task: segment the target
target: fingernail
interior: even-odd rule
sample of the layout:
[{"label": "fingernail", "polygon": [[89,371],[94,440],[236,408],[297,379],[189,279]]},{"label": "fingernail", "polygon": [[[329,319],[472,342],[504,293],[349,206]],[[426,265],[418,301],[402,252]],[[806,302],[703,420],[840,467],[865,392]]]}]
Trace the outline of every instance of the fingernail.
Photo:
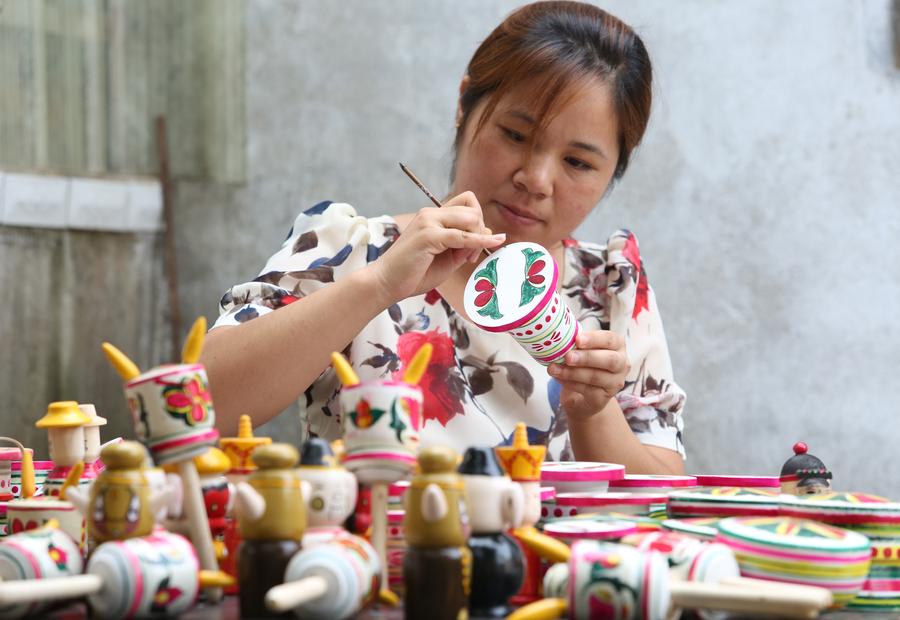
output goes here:
[{"label": "fingernail", "polygon": [[506,234],[504,233],[501,233],[492,235],[492,240],[502,241],[506,239]]},{"label": "fingernail", "polygon": [[568,359],[568,363],[573,364],[578,364],[581,360],[581,355],[578,353],[573,352],[569,354]]}]

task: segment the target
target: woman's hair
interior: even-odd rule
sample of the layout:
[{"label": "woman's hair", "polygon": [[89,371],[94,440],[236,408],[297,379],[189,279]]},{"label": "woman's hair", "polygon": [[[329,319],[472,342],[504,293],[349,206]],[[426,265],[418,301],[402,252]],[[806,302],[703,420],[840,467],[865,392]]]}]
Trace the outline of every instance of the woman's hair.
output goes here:
[{"label": "woman's hair", "polygon": [[629,26],[603,10],[589,4],[571,1],[542,1],[524,6],[509,15],[478,47],[467,68],[468,82],[460,96],[461,117],[454,145],[458,149],[471,112],[483,98],[488,97],[484,112],[473,134],[473,140],[490,117],[501,97],[524,82],[536,80],[530,91],[537,115],[535,135],[547,126],[555,114],[577,91],[579,85],[598,78],[609,87],[618,125],[619,155],[613,178],[618,179],[625,173],[631,153],[640,141],[648,124],[652,97],[651,93],[652,71],[650,59],[641,39]]}]

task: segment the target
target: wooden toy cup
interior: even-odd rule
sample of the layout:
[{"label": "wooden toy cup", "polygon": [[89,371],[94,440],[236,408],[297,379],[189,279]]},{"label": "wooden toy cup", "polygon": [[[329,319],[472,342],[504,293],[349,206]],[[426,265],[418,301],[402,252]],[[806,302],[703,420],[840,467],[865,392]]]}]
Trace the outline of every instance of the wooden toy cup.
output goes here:
[{"label": "wooden toy cup", "polygon": [[464,293],[464,307],[469,318],[485,331],[510,333],[536,361],[544,365],[562,362],[566,353],[574,347],[579,328],[577,321],[557,290],[559,270],[549,251],[536,243],[520,242],[507,245],[494,252],[478,265],[466,285]]}]

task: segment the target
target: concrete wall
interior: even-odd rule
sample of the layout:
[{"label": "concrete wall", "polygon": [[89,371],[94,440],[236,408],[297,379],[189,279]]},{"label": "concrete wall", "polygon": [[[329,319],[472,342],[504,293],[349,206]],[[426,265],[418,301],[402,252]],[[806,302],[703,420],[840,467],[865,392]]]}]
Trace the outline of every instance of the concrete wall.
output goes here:
[{"label": "concrete wall", "polygon": [[[893,391],[900,362],[900,247],[894,242],[900,230],[900,70],[893,63],[889,0],[720,1],[618,0],[602,5],[635,26],[645,39],[656,65],[655,116],[631,171],[582,227],[581,238],[602,240],[617,226],[635,230],[664,316],[677,377],[687,390],[686,433],[689,472],[777,474],[796,440],[805,440],[835,473],[836,487],[900,496],[900,478],[892,473],[895,446],[900,442],[900,407]],[[324,198],[352,202],[365,215],[411,211],[426,203],[396,166],[403,159],[435,190],[445,189],[458,81],[475,46],[518,2],[491,0],[346,0],[339,2],[248,0],[246,7],[248,184],[229,187],[182,182],[177,189],[184,316],[215,316],[218,297],[228,285],[251,278],[280,243],[297,211]],[[285,416],[266,427],[287,437],[297,432],[295,417]]]}]

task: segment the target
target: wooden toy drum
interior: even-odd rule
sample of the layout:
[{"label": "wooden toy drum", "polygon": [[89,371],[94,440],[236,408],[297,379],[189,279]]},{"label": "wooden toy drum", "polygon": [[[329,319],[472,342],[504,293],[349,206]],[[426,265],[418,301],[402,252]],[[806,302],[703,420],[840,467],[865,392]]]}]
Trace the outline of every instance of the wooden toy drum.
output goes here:
[{"label": "wooden toy drum", "polygon": [[[41,461],[33,461],[33,465],[35,482],[35,496],[42,495],[44,483],[54,467],[53,461],[47,460]],[[22,464],[20,460],[16,460],[11,463],[11,491],[15,499],[21,497],[21,470]]]},{"label": "wooden toy drum", "polygon": [[583,519],[571,518],[557,519],[544,524],[543,533],[564,542],[571,543],[581,540],[594,540],[617,541],[623,537],[637,532],[637,527],[633,522],[603,517],[599,515],[597,519]]},{"label": "wooden toy drum", "polygon": [[822,587],[832,591],[835,607],[841,607],[853,600],[860,591],[870,568],[871,548],[869,540],[861,534],[813,521],[783,517],[735,517],[721,520],[718,525],[719,530],[716,540],[729,546],[734,552],[743,576],[748,577]]},{"label": "wooden toy drum", "polygon": [[558,508],[568,516],[588,513],[607,514],[615,512],[638,516],[648,516],[656,506],[665,505],[668,498],[666,494],[645,494],[623,493],[562,493],[557,495],[555,499]]},{"label": "wooden toy drum", "polygon": [[72,503],[54,498],[43,496],[27,499],[18,499],[7,503],[7,528],[8,534],[17,534],[21,532],[40,528],[51,519],[56,519],[59,523],[60,529],[73,539],[83,550],[86,546],[86,532],[85,519]]},{"label": "wooden toy drum", "polygon": [[[42,528],[23,532],[6,537],[0,545],[0,578],[4,581],[39,579],[81,574],[84,565],[81,551],[73,539],[63,531],[55,528]],[[15,618],[36,615],[46,607],[46,603],[36,602],[4,606],[0,606],[0,618]]]},{"label": "wooden toy drum", "polygon": [[541,472],[541,484],[553,486],[557,494],[573,492],[605,492],[609,485],[610,481],[625,478],[625,467],[619,464],[592,462],[566,461],[556,461],[554,462],[543,462]]},{"label": "wooden toy drum", "polygon": [[566,353],[574,347],[579,327],[573,314],[557,291],[559,269],[549,252],[539,244],[520,242],[507,245],[494,252],[478,265],[466,285],[464,293],[464,308],[469,318],[485,331],[510,333],[536,361],[544,365],[562,362]]},{"label": "wooden toy drum", "polygon": [[895,611],[900,610],[900,541],[894,540],[890,541],[872,540],[872,556],[870,570],[858,596],[848,604],[848,609],[874,611]]},{"label": "wooden toy drum", "polygon": [[900,538],[900,503],[890,501],[882,497],[861,493],[826,493],[815,495],[803,495],[799,496],[785,495],[781,497],[780,515],[801,518],[811,519],[853,530],[863,534],[874,540],[895,540]]},{"label": "wooden toy drum", "polygon": [[759,488],[780,490],[780,480],[778,476],[735,475],[696,475],[698,490],[707,490],[716,487],[730,487]]},{"label": "wooden toy drum", "polygon": [[710,542],[715,540],[718,530],[717,524],[721,519],[718,517],[692,517],[694,518],[672,519],[667,519],[662,521],[662,527],[666,530],[678,533],[696,538],[700,540]]},{"label": "wooden toy drum", "polygon": [[126,382],[124,389],[138,439],[148,447],[155,462],[160,465],[185,461],[206,452],[217,440],[218,434],[214,427],[215,416],[205,368],[200,364],[174,364],[156,367]]},{"label": "wooden toy drum", "polygon": [[703,542],[695,538],[672,532],[659,532],[636,533],[625,537],[620,542],[634,546],[643,551],[656,551],[666,557],[672,574],[677,580],[697,582],[717,583],[727,578],[735,578],[740,576],[740,568],[730,548],[724,544]]},{"label": "wooden toy drum", "polygon": [[362,484],[385,483],[395,482],[410,475],[416,463],[423,397],[420,388],[401,381],[372,381],[342,388],[339,396],[343,414],[345,452],[343,465],[353,473]]},{"label": "wooden toy drum", "polygon": [[572,556],[567,564],[556,564],[547,571],[544,581],[544,596],[568,600],[568,617],[573,620],[663,620],[667,615],[671,601],[668,582],[669,578],[668,566],[663,556],[655,552],[643,552],[626,545],[593,541],[578,541],[572,545]]},{"label": "wooden toy drum", "polygon": [[294,610],[297,616],[313,620],[330,620],[354,617],[358,611],[373,601],[379,591],[381,563],[375,550],[364,538],[346,533],[329,542],[295,554],[288,564],[285,573],[285,583],[314,575],[323,577],[327,582],[326,595],[304,603]]},{"label": "wooden toy drum", "polygon": [[93,552],[87,565],[87,572],[101,577],[104,585],[102,590],[88,597],[88,601],[96,616],[107,618],[177,616],[194,606],[199,590],[199,562],[192,546],[185,537],[162,530],[148,536],[104,543]]},{"label": "wooden toy drum", "polygon": [[779,492],[773,490],[736,487],[717,487],[707,491],[676,491],[669,494],[668,511],[669,516],[674,518],[695,517],[763,516],[777,516],[779,512]]},{"label": "wooden toy drum", "polygon": [[[12,489],[12,462],[21,460],[22,454],[22,449],[15,447],[2,447],[0,450],[0,502],[10,501],[15,495]],[[30,453],[32,453],[32,449],[25,449]],[[5,438],[0,438],[0,440],[8,440]]]}]

